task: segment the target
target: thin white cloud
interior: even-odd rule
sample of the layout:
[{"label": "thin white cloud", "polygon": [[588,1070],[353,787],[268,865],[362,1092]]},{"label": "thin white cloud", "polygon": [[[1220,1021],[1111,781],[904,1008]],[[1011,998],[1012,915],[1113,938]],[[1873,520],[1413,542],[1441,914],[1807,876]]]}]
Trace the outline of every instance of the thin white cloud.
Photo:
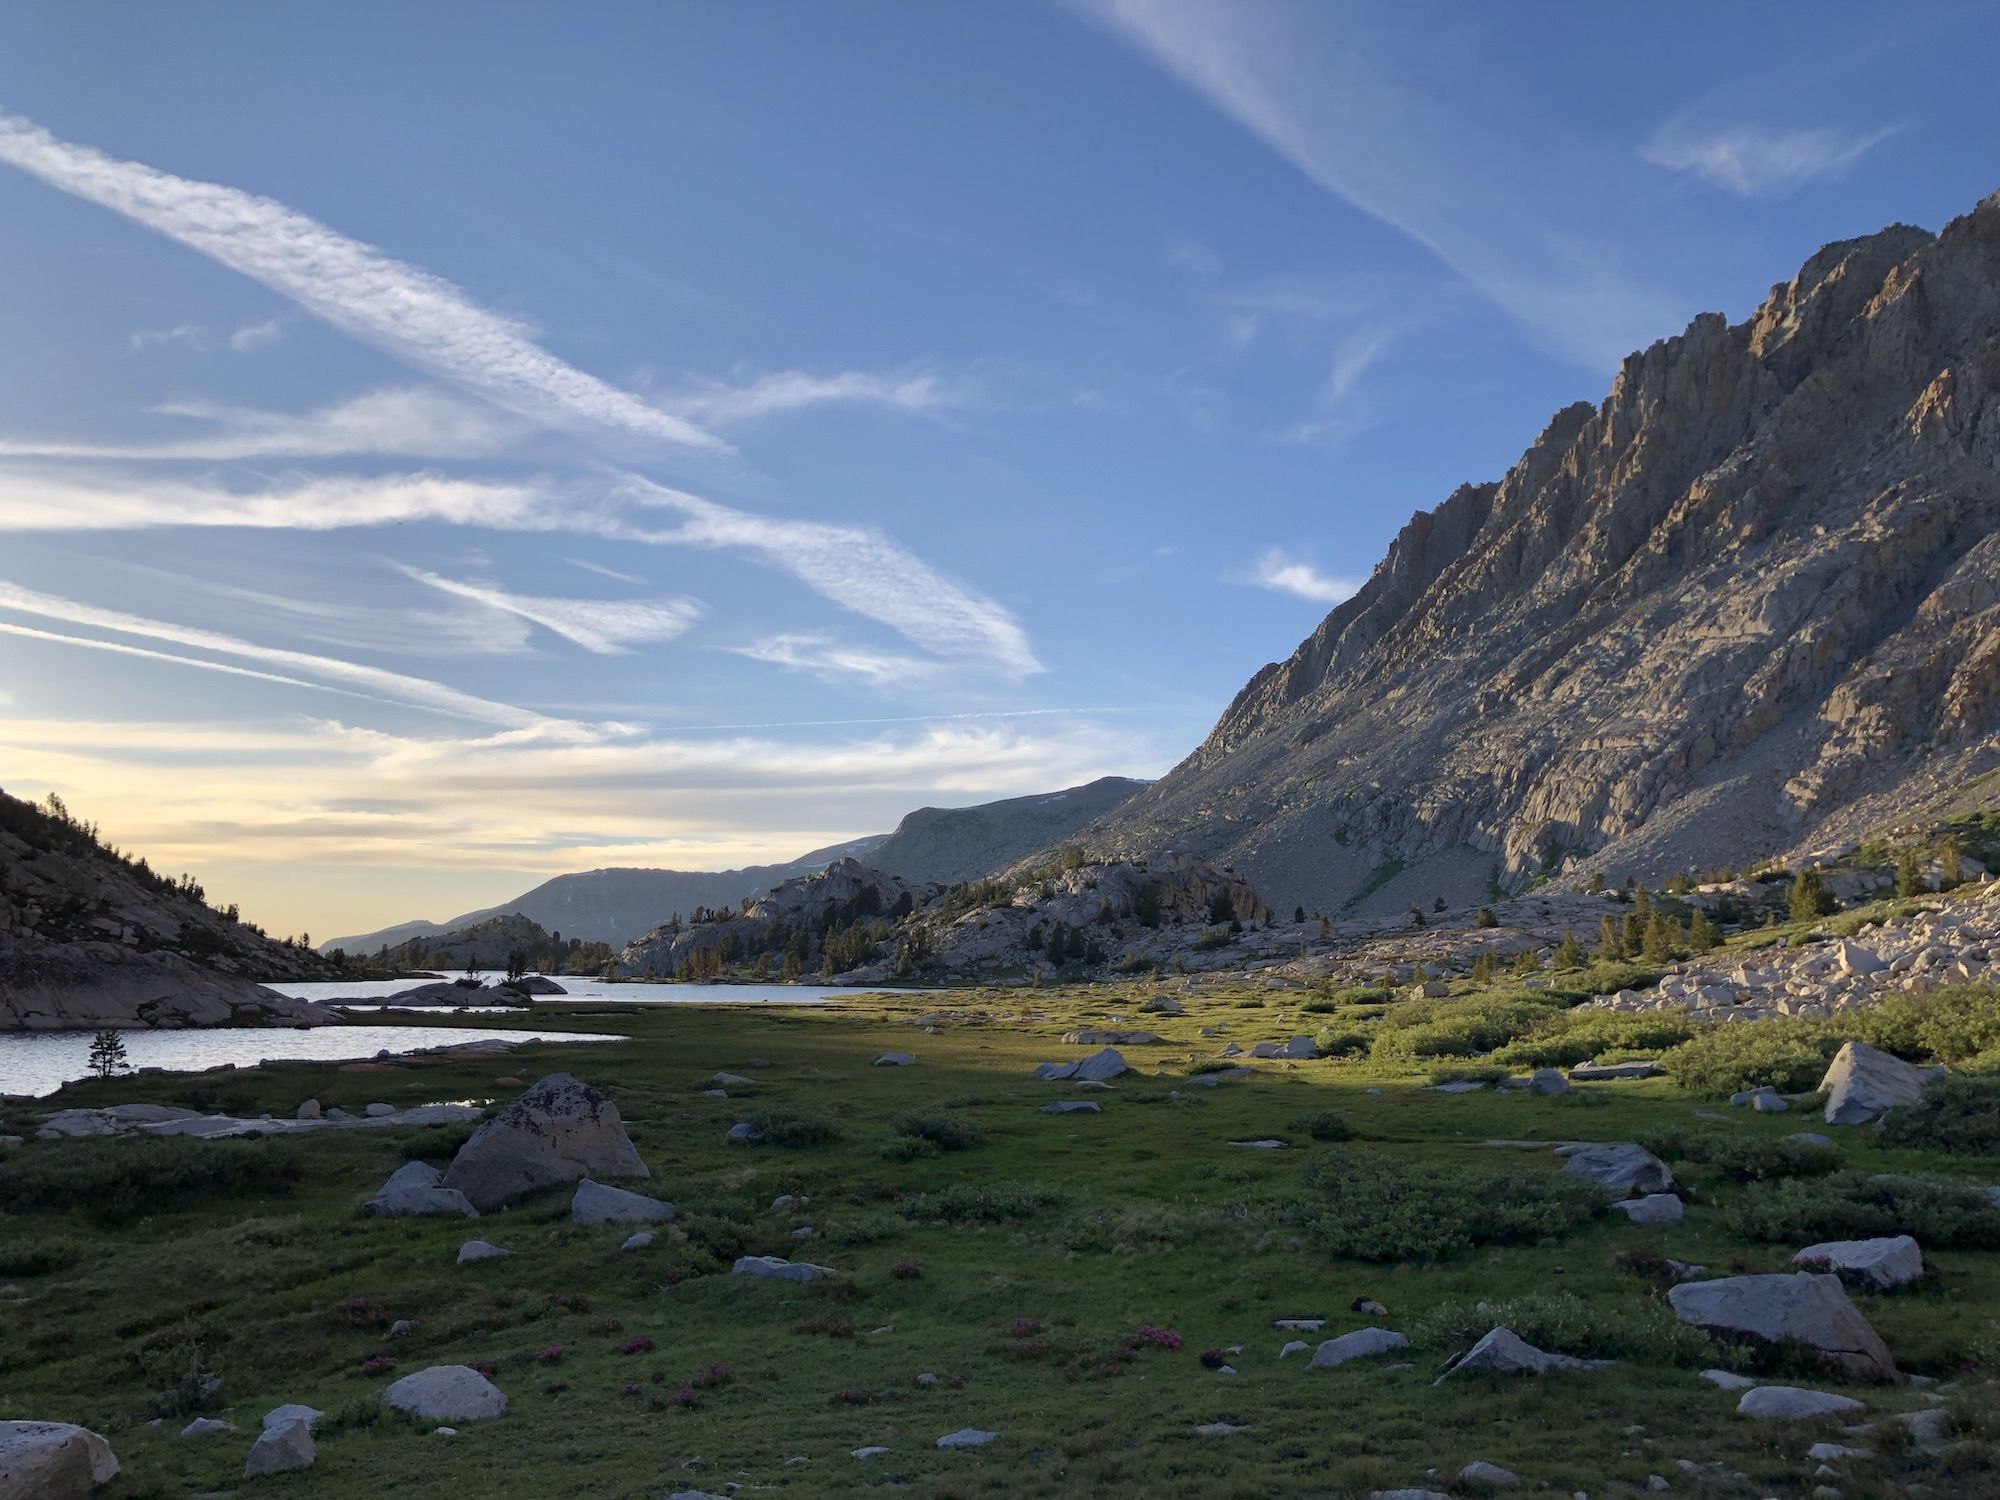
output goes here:
[{"label": "thin white cloud", "polygon": [[1317,603],[1336,604],[1352,596],[1360,586],[1358,581],[1326,575],[1311,563],[1289,557],[1281,548],[1273,547],[1262,553],[1255,564],[1239,581],[1272,591],[1286,593]]},{"label": "thin white cloud", "polygon": [[[1007,608],[944,574],[873,528],[759,516],[625,475],[611,495],[543,484],[450,479],[423,473],[304,480],[261,493],[238,493],[203,484],[53,473],[26,466],[0,469],[0,531],[102,531],[184,526],[322,531],[423,521],[531,532],[564,532],[649,545],[741,550],[790,573],[824,598],[886,626],[945,658],[985,661],[1010,679],[1043,671],[1023,627]],[[681,524],[665,529],[636,524],[627,507],[678,512]]]},{"label": "thin white cloud", "polygon": [[930,374],[889,375],[852,371],[824,377],[794,370],[765,375],[739,387],[711,381],[692,391],[659,398],[662,406],[691,421],[723,428],[826,405],[874,406],[918,414],[963,405],[969,398],[965,391]]},{"label": "thin white cloud", "polygon": [[1428,85],[1399,65],[1381,36],[1385,13],[1356,4],[1287,5],[1271,0],[1208,4],[1195,0],[1070,0],[1078,10],[1103,24],[1298,168],[1312,182],[1419,242],[1555,352],[1595,368],[1608,368],[1677,320],[1672,303],[1628,278],[1581,233],[1564,229],[1547,193],[1534,190],[1542,143],[1526,143],[1461,117],[1465,105],[1425,91]]},{"label": "thin white cloud", "polygon": [[751,659],[806,672],[827,679],[858,678],[876,687],[899,686],[936,677],[944,665],[936,660],[875,651],[811,634],[785,632],[744,646],[727,648]]},{"label": "thin white cloud", "polygon": [[1785,129],[1749,124],[1702,128],[1679,116],[1663,124],[1640,149],[1642,159],[1670,170],[1687,172],[1719,188],[1747,198],[1781,195],[1813,179],[1837,177],[1869,150],[1898,132],[1901,125],[1864,132],[1829,127]]},{"label": "thin white cloud", "polygon": [[636,575],[624,572],[587,560],[571,557],[565,559],[571,566],[617,581],[636,586],[647,586],[648,580]]},{"label": "thin white cloud", "polygon": [[156,414],[203,422],[211,429],[199,435],[152,442],[112,444],[0,438],[0,456],[63,459],[228,461],[263,457],[414,456],[441,458],[478,458],[500,452],[519,436],[518,424],[431,388],[396,388],[377,390],[300,415],[200,401],[171,402],[152,408]]},{"label": "thin white cloud", "polygon": [[0,467],[0,532],[124,531],[183,526],[320,531],[427,521],[518,531],[587,530],[589,509],[550,485],[453,479],[427,473],[309,478],[257,492],[239,493],[206,483],[52,471],[32,466]]},{"label": "thin white cloud", "polygon": [[493,586],[461,582],[400,563],[393,565],[407,576],[434,589],[530,621],[594,653],[604,655],[628,655],[631,645],[673,640],[685,634],[706,612],[702,602],[689,598],[625,601],[582,600],[520,595]]},{"label": "thin white cloud", "polygon": [[275,341],[284,333],[285,319],[274,317],[262,322],[237,328],[229,337],[228,342],[231,349],[240,353],[250,352]]},{"label": "thin white cloud", "polygon": [[200,343],[203,339],[205,331],[200,324],[183,323],[172,327],[156,330],[143,330],[132,333],[129,337],[129,345],[135,351],[158,345],[179,342]]},{"label": "thin white cloud", "polygon": [[1002,606],[936,570],[881,533],[870,528],[758,516],[630,476],[621,491],[644,505],[679,512],[683,524],[668,531],[635,530],[632,539],[661,544],[746,550],[787,571],[831,601],[893,629],[942,656],[984,659],[1010,678],[1044,671],[1017,619]]},{"label": "thin white cloud", "polygon": [[564,362],[540,347],[524,324],[480,306],[452,283],[337,232],[281,203],[222,185],[187,179],[60,140],[28,120],[0,114],[0,158],[64,191],[114,210],[261,282],[345,333],[456,382],[509,409],[542,421],[607,429],[661,442],[712,450],[727,446],[694,425]]},{"label": "thin white cloud", "polygon": [[257,662],[285,670],[288,680],[305,679],[448,715],[513,728],[527,728],[554,722],[530,711],[467,694],[436,682],[326,656],[258,645],[223,633],[135,616],[0,582],[0,609],[54,621]]}]

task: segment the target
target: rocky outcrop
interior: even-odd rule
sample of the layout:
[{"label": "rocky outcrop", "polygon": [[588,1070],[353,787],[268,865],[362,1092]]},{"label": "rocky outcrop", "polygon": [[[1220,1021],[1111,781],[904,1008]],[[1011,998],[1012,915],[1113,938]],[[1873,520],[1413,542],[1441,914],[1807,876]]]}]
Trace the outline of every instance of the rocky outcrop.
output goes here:
[{"label": "rocky outcrop", "polygon": [[1712,313],[1627,360],[1602,403],[1563,409],[1501,480],[1464,488],[1406,527],[1366,585],[1284,661],[1257,673],[1188,760],[1081,836],[1094,855],[1132,857],[1174,847],[1232,863],[1281,909],[1394,909],[1441,894],[1456,902],[1561,869],[1662,874],[1843,839],[2000,762],[1989,733],[2000,690],[2000,196],[1933,235],[1905,225],[1824,248],[1737,326]]},{"label": "rocky outcrop", "polygon": [[0,1031],[328,1023],[340,1018],[321,1007],[275,994],[256,980],[335,978],[337,968],[308,949],[276,941],[204,903],[200,887],[189,879],[166,880],[142,861],[118,853],[60,807],[37,807],[0,793]]}]

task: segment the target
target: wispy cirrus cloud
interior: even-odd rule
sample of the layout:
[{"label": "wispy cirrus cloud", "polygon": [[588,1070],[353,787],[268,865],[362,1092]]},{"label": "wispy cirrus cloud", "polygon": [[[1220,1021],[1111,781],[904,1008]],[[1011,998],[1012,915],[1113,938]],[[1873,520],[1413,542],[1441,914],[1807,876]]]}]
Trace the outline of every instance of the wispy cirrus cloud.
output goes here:
[{"label": "wispy cirrus cloud", "polygon": [[629,601],[572,599],[516,594],[496,586],[456,581],[400,562],[393,565],[407,577],[439,591],[536,624],[598,655],[627,655],[633,645],[672,640],[684,635],[706,612],[701,600],[682,598]]},{"label": "wispy cirrus cloud", "polygon": [[203,422],[208,430],[189,437],[137,443],[85,443],[0,437],[0,457],[173,461],[227,461],[266,457],[413,456],[443,458],[478,458],[499,452],[520,436],[520,424],[499,418],[489,410],[424,387],[401,387],[374,391],[299,415],[203,401],[176,401],[153,407],[154,414]]},{"label": "wispy cirrus cloud", "polygon": [[684,418],[662,411],[635,395],[571,366],[539,346],[527,325],[481,306],[451,282],[346,236],[278,202],[223,185],[185,178],[59,139],[28,120],[0,113],[0,158],[63,191],[116,211],[259,282],[349,335],[476,392],[497,404],[542,422],[601,429],[695,449],[720,450],[727,446]]},{"label": "wispy cirrus cloud", "polygon": [[563,559],[572,566],[615,581],[642,587],[647,585],[648,580],[634,574],[614,569],[599,563],[573,557]]},{"label": "wispy cirrus cloud", "polygon": [[1237,577],[1237,581],[1268,590],[1288,594],[1321,604],[1336,604],[1352,596],[1360,586],[1359,581],[1327,575],[1310,562],[1291,557],[1279,547],[1266,548],[1250,569]]},{"label": "wispy cirrus cloud", "polygon": [[621,493],[643,506],[679,513],[681,524],[666,530],[637,528],[631,537],[650,543],[745,550],[786,571],[824,597],[946,657],[982,659],[1007,676],[1017,678],[1044,671],[1019,621],[1003,606],[933,568],[879,531],[864,527],[754,515],[632,476],[621,486]]},{"label": "wispy cirrus cloud", "polygon": [[944,667],[940,661],[872,650],[807,633],[782,633],[742,646],[727,648],[750,659],[805,672],[826,679],[855,678],[877,687],[899,686],[934,678]]},{"label": "wispy cirrus cloud", "polygon": [[870,406],[919,414],[967,404],[969,393],[961,387],[930,374],[889,375],[856,371],[821,376],[795,370],[766,374],[739,386],[707,381],[693,390],[659,398],[662,406],[691,421],[725,428],[822,406]]},{"label": "wispy cirrus cloud", "polygon": [[[424,473],[303,479],[264,491],[243,493],[197,482],[171,482],[0,466],[0,532],[114,531],[183,526],[323,531],[424,521],[524,532],[565,532],[630,543],[739,551],[783,570],[829,601],[888,627],[943,658],[984,663],[1015,680],[1044,670],[1018,620],[1006,607],[932,567],[888,536],[868,527],[757,515],[627,475],[607,490],[597,485],[457,479]],[[662,510],[676,513],[680,523],[667,528],[647,523]]]},{"label": "wispy cirrus cloud", "polygon": [[1702,126],[1683,116],[1667,121],[1639,148],[1642,159],[1670,170],[1686,172],[1717,187],[1746,198],[1779,196],[1815,179],[1838,177],[1862,155],[1900,131],[1900,125],[1864,131],[1826,127],[1786,129],[1754,124]]},{"label": "wispy cirrus cloud", "polygon": [[[156,644],[148,653],[159,659],[245,675],[230,665],[159,652],[157,646],[174,646],[257,663],[279,672],[269,680],[341,691],[513,729],[531,728],[556,722],[538,713],[468,694],[434,681],[327,656],[261,645],[225,633],[132,615],[0,582],[0,611],[147,640]],[[0,621],[10,634],[29,634],[89,649],[139,654],[121,643],[22,629]]]},{"label": "wispy cirrus cloud", "polygon": [[1545,192],[1534,191],[1531,173],[1547,152],[1509,132],[1482,131],[1458,106],[1403,66],[1383,39],[1384,17],[1358,4],[1287,5],[1278,0],[1238,0],[1222,6],[1193,0],[1070,0],[1075,9],[1100,23],[1298,168],[1310,181],[1423,245],[1554,353],[1601,370],[1675,323],[1675,306],[1658,292],[1627,277],[1581,229],[1565,228]]},{"label": "wispy cirrus cloud", "polygon": [[168,328],[136,331],[129,336],[128,341],[130,347],[135,351],[154,346],[180,342],[199,343],[204,340],[205,330],[201,325],[193,323],[183,323]]},{"label": "wispy cirrus cloud", "polygon": [[538,481],[512,482],[461,479],[427,473],[307,477],[255,491],[235,491],[210,483],[16,465],[0,467],[0,532],[82,532],[146,530],[171,527],[236,528],[314,532],[425,521],[517,531],[574,531],[587,529],[591,511],[557,486]]}]

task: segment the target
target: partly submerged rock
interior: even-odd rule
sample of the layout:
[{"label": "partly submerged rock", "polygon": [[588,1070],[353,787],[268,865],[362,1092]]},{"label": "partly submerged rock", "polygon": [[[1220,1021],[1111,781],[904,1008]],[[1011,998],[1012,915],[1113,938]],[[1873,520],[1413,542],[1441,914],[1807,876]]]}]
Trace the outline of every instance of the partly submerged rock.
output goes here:
[{"label": "partly submerged rock", "polygon": [[971,1428],[965,1428],[937,1438],[935,1446],[940,1449],[960,1449],[982,1447],[992,1443],[998,1436],[997,1432]]},{"label": "partly submerged rock", "polygon": [[796,1282],[809,1282],[836,1274],[832,1268],[804,1262],[793,1262],[777,1256],[741,1256],[732,1265],[732,1274]]},{"label": "partly submerged rock", "polygon": [[1045,1081],[1107,1081],[1131,1070],[1116,1048],[1107,1047],[1081,1060],[1069,1062],[1052,1062],[1039,1065],[1033,1072],[1032,1077]]},{"label": "partly submerged rock", "polygon": [[454,1189],[438,1187],[408,1187],[381,1193],[365,1202],[364,1209],[375,1216],[394,1217],[449,1216],[480,1217],[479,1212],[464,1194]]}]

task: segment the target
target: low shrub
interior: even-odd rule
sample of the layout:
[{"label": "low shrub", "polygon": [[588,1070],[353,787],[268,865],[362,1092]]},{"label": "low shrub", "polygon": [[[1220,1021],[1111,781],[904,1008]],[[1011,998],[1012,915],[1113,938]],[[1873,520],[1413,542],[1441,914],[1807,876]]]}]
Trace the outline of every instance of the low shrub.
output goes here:
[{"label": "low shrub", "polygon": [[54,1237],[41,1237],[32,1241],[0,1245],[0,1278],[26,1278],[42,1276],[70,1268],[83,1256],[83,1247],[76,1241]]},{"label": "low shrub", "polygon": [[1373,1039],[1370,1033],[1356,1027],[1345,1025],[1331,1025],[1321,1029],[1314,1038],[1321,1056],[1336,1057],[1353,1056],[1365,1053],[1370,1049]]},{"label": "low shrub", "polygon": [[1307,1167],[1303,1192],[1287,1213],[1331,1256],[1379,1262],[1444,1260],[1479,1245],[1502,1245],[1562,1236],[1605,1211],[1601,1188],[1583,1178],[1562,1173],[1499,1170],[1395,1156],[1358,1147],[1333,1147]]},{"label": "low shrub", "polygon": [[1496,1086],[1505,1082],[1512,1076],[1509,1069],[1495,1066],[1476,1065],[1472,1066],[1448,1066],[1433,1068],[1428,1075],[1429,1084],[1434,1087],[1439,1085],[1466,1082],[1473,1082]]},{"label": "low shrub", "polygon": [[1407,1331],[1414,1346],[1439,1350],[1466,1348],[1496,1326],[1505,1327],[1537,1348],[1583,1358],[1635,1359],[1650,1363],[1702,1367],[1717,1363],[1717,1351],[1703,1331],[1680,1321],[1656,1299],[1624,1297],[1612,1304],[1587,1302],[1571,1294],[1527,1295],[1502,1301],[1461,1301],[1447,1304],[1417,1319]]},{"label": "low shrub", "polygon": [[58,1142],[13,1151],[0,1159],[0,1209],[9,1212],[78,1212],[103,1225],[117,1225],[151,1214],[177,1211],[223,1199],[250,1209],[255,1200],[286,1195],[304,1174],[300,1156],[293,1144],[266,1140],[196,1140],[170,1137],[132,1140]]},{"label": "low shrub", "polygon": [[984,1135],[973,1122],[953,1113],[941,1110],[903,1112],[895,1115],[889,1123],[898,1135],[927,1141],[944,1151],[962,1151],[972,1149],[984,1143]]},{"label": "low shrub", "polygon": [[1060,1194],[1038,1183],[978,1183],[957,1182],[936,1191],[906,1194],[898,1203],[898,1212],[912,1222],[954,1224],[993,1224],[1028,1219],[1060,1203]]},{"label": "low shrub", "polygon": [[1179,1248],[1193,1241],[1202,1225],[1201,1211],[1190,1205],[1138,1204],[1127,1207],[1093,1209],[1077,1213],[1066,1226],[1062,1238],[1063,1247],[1072,1253],[1125,1254]]},{"label": "low shrub", "polygon": [[1556,1012],[1547,1000],[1522,995],[1480,995],[1461,1000],[1404,1002],[1389,1009],[1370,1049],[1376,1059],[1393,1060],[1474,1056],[1487,1053],[1537,1029]]},{"label": "low shrub", "polygon": [[1514,1067],[1569,1067],[1620,1052],[1636,1052],[1650,1057],[1691,1038],[1698,1026],[1683,1015],[1662,1013],[1628,1014],[1606,1011],[1572,1011],[1553,1017],[1545,1027],[1495,1050],[1492,1060]]},{"label": "low shrub", "polygon": [[1880,1128],[1881,1139],[1890,1144],[1962,1155],[2000,1156],[2000,1077],[1949,1077],[1926,1088],[1916,1103],[1895,1108],[1883,1117]]},{"label": "low shrub", "polygon": [[1837,1147],[1791,1138],[1775,1139],[1726,1135],[1722,1132],[1668,1130],[1639,1135],[1638,1143],[1669,1162],[1690,1162],[1716,1166],[1739,1184],[1787,1179],[1821,1177],[1841,1169],[1842,1157]]},{"label": "low shrub", "polygon": [[1336,1113],[1320,1111],[1298,1117],[1289,1122],[1288,1129],[1305,1134],[1316,1141],[1333,1142],[1350,1140],[1357,1134],[1351,1124],[1342,1116]]},{"label": "low shrub", "polygon": [[1662,1054],[1659,1061],[1676,1084],[1693,1093],[1714,1097],[1767,1086],[1786,1092],[1803,1092],[1817,1086],[1840,1042],[1815,1022],[1775,1018],[1751,1023],[1710,1023],[1686,1041]]},{"label": "low shrub", "polygon": [[1926,1250],[2000,1250],[2000,1207],[1979,1187],[1929,1178],[1848,1171],[1812,1182],[1791,1179],[1752,1186],[1732,1211],[1733,1228],[1749,1239],[1797,1246],[1822,1241],[1912,1234]]},{"label": "low shrub", "polygon": [[788,1104],[769,1104],[751,1113],[749,1122],[758,1135],[760,1144],[784,1147],[813,1147],[832,1143],[842,1138],[842,1128],[836,1120],[816,1110]]}]

